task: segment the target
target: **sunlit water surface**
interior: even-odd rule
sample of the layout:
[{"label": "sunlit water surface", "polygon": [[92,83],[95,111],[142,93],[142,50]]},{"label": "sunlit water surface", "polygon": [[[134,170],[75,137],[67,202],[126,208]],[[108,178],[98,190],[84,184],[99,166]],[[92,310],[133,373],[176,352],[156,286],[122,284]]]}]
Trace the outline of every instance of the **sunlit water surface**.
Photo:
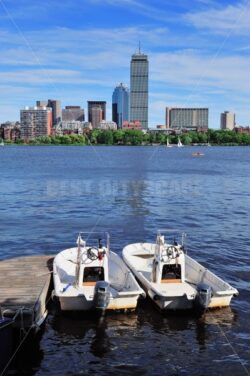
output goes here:
[{"label": "sunlit water surface", "polygon": [[[45,254],[50,255],[75,244],[78,231],[108,231],[111,236],[111,248],[120,254],[126,244],[141,241],[154,241],[157,229],[180,229],[188,233],[187,243],[188,253],[239,290],[240,295],[233,300],[230,308],[207,312],[201,317],[190,315],[161,315],[149,301],[141,301],[136,312],[129,314],[113,314],[100,319],[76,315],[62,315],[52,306],[40,341],[36,341],[31,349],[19,358],[11,374],[26,375],[83,375],[87,374],[116,375],[245,375],[250,373],[250,270],[249,261],[250,239],[249,221],[250,197],[250,148],[244,147],[212,148],[118,147],[5,147],[0,150],[1,179],[0,183],[1,259],[24,255]],[[201,151],[206,154],[202,157],[192,157],[193,151]]]}]

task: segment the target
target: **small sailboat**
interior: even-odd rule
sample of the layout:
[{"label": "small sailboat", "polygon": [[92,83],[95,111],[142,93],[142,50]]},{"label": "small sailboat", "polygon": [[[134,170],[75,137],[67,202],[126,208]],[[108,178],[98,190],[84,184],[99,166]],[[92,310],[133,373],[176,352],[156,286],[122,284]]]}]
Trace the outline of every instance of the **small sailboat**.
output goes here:
[{"label": "small sailboat", "polygon": [[166,147],[171,148],[172,146],[169,142],[168,136],[167,139]]},{"label": "small sailboat", "polygon": [[183,145],[180,139],[180,137],[178,137],[178,140],[177,147],[183,147]]},{"label": "small sailboat", "polygon": [[202,310],[209,308],[222,307],[229,306],[233,296],[238,295],[238,291],[185,253],[184,242],[185,234],[181,234],[181,241],[178,243],[175,239],[172,243],[169,240],[170,235],[169,231],[163,230],[159,230],[157,234],[156,243],[137,243],[128,245],[124,248],[122,253],[124,261],[132,271],[148,295],[157,306],[162,310],[180,310],[195,309]]},{"label": "small sailboat", "polygon": [[[87,241],[94,234],[80,233],[77,240],[77,247],[67,249],[60,252],[55,258],[53,264],[53,273],[54,289],[53,296],[59,299],[61,311],[84,311],[95,310],[104,312],[106,310],[135,310],[139,296],[145,296],[145,294],[138,284],[135,278],[121,258],[115,253],[110,250],[110,238],[107,232],[104,239],[98,235],[97,244],[87,244]],[[86,241],[81,237],[86,234]]]},{"label": "small sailboat", "polygon": [[4,140],[2,139],[0,143],[0,146],[4,146]]}]

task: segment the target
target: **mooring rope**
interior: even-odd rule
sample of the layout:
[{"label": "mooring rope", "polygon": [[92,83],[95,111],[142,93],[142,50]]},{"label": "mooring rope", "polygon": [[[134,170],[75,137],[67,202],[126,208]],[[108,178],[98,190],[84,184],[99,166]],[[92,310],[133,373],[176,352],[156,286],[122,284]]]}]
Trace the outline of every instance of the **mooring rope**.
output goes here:
[{"label": "mooring rope", "polygon": [[32,328],[33,330],[33,325],[31,325],[28,331],[26,331],[25,335],[19,344],[17,348],[7,363],[1,374],[1,376],[3,376],[7,370],[12,361],[21,347],[24,342],[28,336],[31,330]]},{"label": "mooring rope", "polygon": [[[16,349],[7,363],[1,374],[1,376],[3,376],[19,350],[25,341],[32,329],[36,328],[38,326],[37,325],[34,321],[34,310],[35,306],[39,300],[40,297],[47,282],[48,281],[46,281],[42,288],[36,301],[33,307],[33,309],[25,307],[24,306],[19,308],[16,312],[12,319],[12,322],[14,322],[18,316],[19,315],[21,315],[20,320],[21,323],[20,332],[21,335],[21,331],[24,335],[22,339],[20,335],[20,342]],[[27,310],[32,312],[32,323],[28,330],[25,330],[24,323],[23,315],[24,311],[28,311]],[[50,293],[45,303],[45,307],[46,307],[51,298],[51,294]],[[1,310],[3,316],[4,318],[4,311]],[[53,272],[52,271],[48,273],[45,274],[49,274]]]},{"label": "mooring rope", "polygon": [[[230,341],[226,334],[223,330],[221,326],[217,321],[216,324],[220,330],[221,334],[223,335],[231,349],[233,353],[239,361],[246,374],[246,375],[250,376],[250,371],[247,369],[238,353]],[[206,312],[210,314],[209,315],[213,317],[212,312],[210,310]]]}]

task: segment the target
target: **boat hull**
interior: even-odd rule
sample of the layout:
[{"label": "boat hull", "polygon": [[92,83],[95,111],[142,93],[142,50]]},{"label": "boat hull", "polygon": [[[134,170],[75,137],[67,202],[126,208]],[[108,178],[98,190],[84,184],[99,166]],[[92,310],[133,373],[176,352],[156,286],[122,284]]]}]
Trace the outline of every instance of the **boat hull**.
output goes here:
[{"label": "boat hull", "polygon": [[[189,299],[185,296],[178,296],[164,297],[166,296],[159,297],[150,290],[149,291],[148,289],[147,294],[158,307],[162,310],[188,310],[195,309],[195,303],[194,299]],[[230,306],[231,300],[233,296],[234,295],[229,295],[231,296],[213,297],[211,298],[211,302],[209,303],[208,308],[219,308],[226,307]]]},{"label": "boat hull", "polygon": [[[58,297],[60,303],[60,307],[62,311],[91,311],[97,309],[93,305],[93,300],[87,300],[85,296],[83,296],[61,297],[63,296]],[[135,310],[137,306],[137,303],[139,295],[138,294],[134,296],[123,297],[111,299],[109,304],[106,309],[107,311],[124,310]]]},{"label": "boat hull", "polygon": [[157,296],[152,290],[148,290],[147,293],[148,295],[157,306],[159,309],[165,311],[170,310],[188,310],[193,309],[193,300],[188,300],[186,296],[173,296],[169,297],[165,296]]},{"label": "boat hull", "polygon": [[[63,257],[55,258],[53,269],[54,293],[54,297],[58,299],[61,311],[87,311],[98,310],[95,304],[95,284],[88,285],[84,286],[84,284],[76,286],[75,281],[76,279],[74,275],[75,271],[75,261],[72,262],[72,248],[68,252],[71,256],[71,260],[67,263],[67,250],[64,252]],[[135,278],[121,258],[113,252],[110,252],[109,257],[109,281],[107,281],[109,286],[109,302],[105,309],[106,311],[123,310],[135,310],[140,296],[145,296],[144,292],[140,287]]]},{"label": "boat hull", "polygon": [[180,283],[155,283],[151,282],[152,265],[155,249],[154,244],[148,243],[137,243],[125,247],[123,251],[123,259],[133,273],[148,296],[160,310],[166,311],[179,310],[189,310],[198,308],[196,299],[198,292],[197,286],[202,282],[212,288],[212,296],[207,308],[219,308],[229,306],[233,296],[238,294],[237,290],[208,270],[192,258],[186,255],[185,256],[186,280]]}]

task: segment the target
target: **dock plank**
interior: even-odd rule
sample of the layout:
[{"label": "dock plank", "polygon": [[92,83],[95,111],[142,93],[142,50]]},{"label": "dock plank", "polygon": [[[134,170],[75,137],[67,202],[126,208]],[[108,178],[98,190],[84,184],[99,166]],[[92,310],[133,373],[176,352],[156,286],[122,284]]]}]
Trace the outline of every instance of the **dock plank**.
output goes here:
[{"label": "dock plank", "polygon": [[0,261],[0,305],[3,313],[11,310],[14,313],[20,311],[21,308],[28,309],[32,308],[32,320],[34,320],[33,324],[37,324],[41,322],[46,313],[46,299],[48,298],[49,288],[51,281],[52,260],[53,256],[43,256],[27,256],[4,260]]}]

